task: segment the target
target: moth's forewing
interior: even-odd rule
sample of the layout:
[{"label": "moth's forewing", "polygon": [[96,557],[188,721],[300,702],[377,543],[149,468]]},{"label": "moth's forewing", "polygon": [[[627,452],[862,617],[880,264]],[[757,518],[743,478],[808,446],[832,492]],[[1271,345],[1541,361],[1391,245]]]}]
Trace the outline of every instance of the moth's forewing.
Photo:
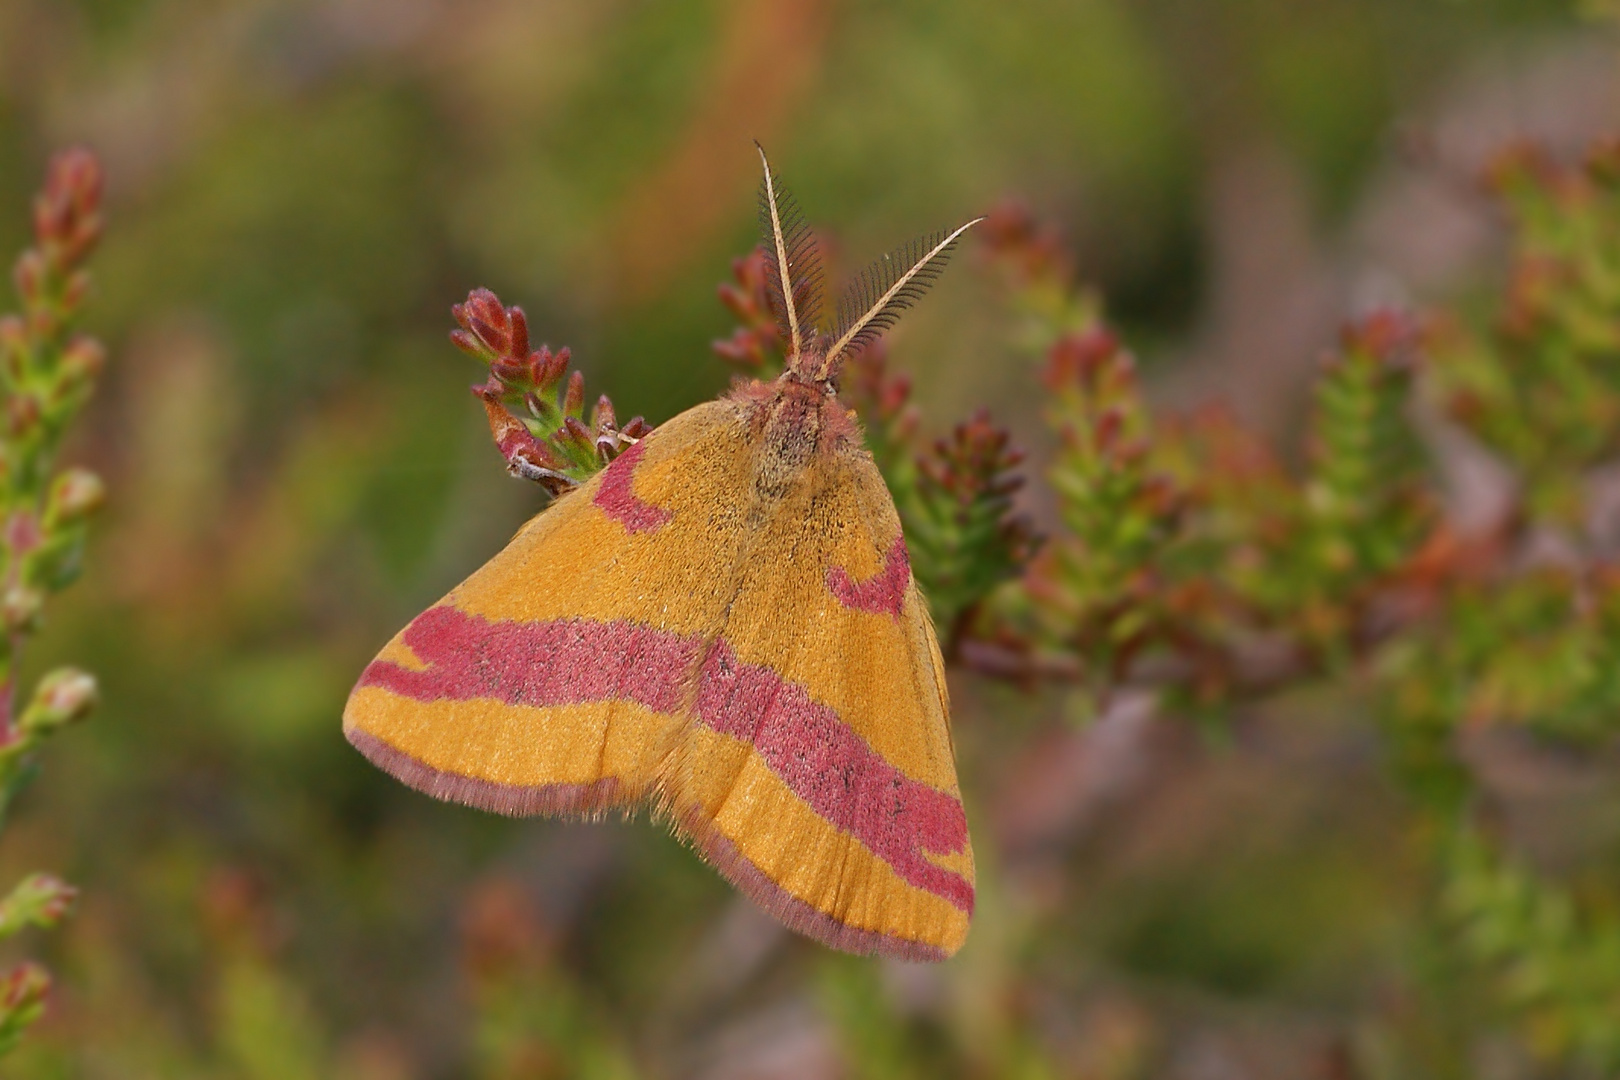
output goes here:
[{"label": "moth's forewing", "polygon": [[787,493],[762,501],[754,484],[761,432],[747,404],[729,399],[694,408],[659,428],[597,477],[532,520],[505,550],[393,639],[364,674],[345,711],[345,733],[378,766],[428,794],[508,814],[593,813],[646,801],[665,814],[729,880],[790,926],[837,949],[935,960],[954,952],[964,939],[973,900],[973,866],[952,759],[942,668],[923,602],[912,581],[893,504],[871,459],[856,447],[818,456]]}]

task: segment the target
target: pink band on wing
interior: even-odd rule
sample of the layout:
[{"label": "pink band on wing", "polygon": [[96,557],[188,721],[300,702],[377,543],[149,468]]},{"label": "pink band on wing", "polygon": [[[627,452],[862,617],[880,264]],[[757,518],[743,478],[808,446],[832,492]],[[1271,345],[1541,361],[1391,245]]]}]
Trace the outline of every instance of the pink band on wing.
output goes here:
[{"label": "pink band on wing", "polygon": [[633,474],[645,451],[645,441],[636,443],[619,455],[604,472],[594,500],[595,505],[611,518],[618,521],[631,533],[655,530],[671,520],[673,514],[668,510],[644,501],[633,493]]},{"label": "pink band on wing", "polygon": [[827,571],[825,579],[826,588],[847,608],[896,617],[900,615],[905,593],[911,577],[908,553],[903,537],[897,537],[887,553],[882,566],[876,576],[860,582],[854,581],[842,566],[834,566]]},{"label": "pink band on wing", "polygon": [[971,915],[974,899],[972,886],[960,875],[929,861],[923,852],[942,855],[962,852],[968,839],[963,807],[957,798],[904,776],[840,718],[835,710],[812,700],[804,687],[784,680],[770,667],[740,663],[727,642],[715,640],[701,670],[696,717],[708,727],[751,743],[776,775],[828,822],[858,838],[908,883],[941,896]]},{"label": "pink band on wing", "polygon": [[829,707],[814,701],[804,686],[785,680],[771,667],[741,663],[725,640],[712,641],[705,655],[703,638],[674,634],[631,622],[566,619],[544,622],[494,622],[441,605],[419,616],[405,631],[404,642],[427,667],[415,670],[381,659],[368,666],[359,683],[422,701],[488,698],[528,706],[564,705],[606,700],[630,700],[659,713],[675,714],[684,706],[686,677],[699,668],[695,719],[714,730],[750,743],[784,784],[833,826],[856,837],[906,881],[972,913],[974,892],[967,880],[926,857],[963,852],[968,830],[959,799],[906,776],[889,763]]},{"label": "pink band on wing", "polygon": [[405,631],[405,642],[429,667],[417,671],[383,660],[373,661],[362,674],[359,686],[380,686],[396,694],[422,701],[491,698],[516,704],[540,706],[618,699],[633,701],[657,712],[672,713],[681,708],[681,678],[694,667],[702,645],[698,640],[623,621],[603,622],[573,619],[539,622],[488,621],[446,605],[424,611]]}]

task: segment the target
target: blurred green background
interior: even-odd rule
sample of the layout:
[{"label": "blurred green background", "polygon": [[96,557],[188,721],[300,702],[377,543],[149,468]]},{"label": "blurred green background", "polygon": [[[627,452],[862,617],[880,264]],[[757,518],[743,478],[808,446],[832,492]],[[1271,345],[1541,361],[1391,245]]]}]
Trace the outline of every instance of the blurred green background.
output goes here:
[{"label": "blurred green background", "polygon": [[[1568,150],[1620,122],[1612,29],[1565,3],[1504,0],[1120,0],[657,2],[629,0],[0,0],[0,252],[25,245],[28,198],[53,147],[84,141],[104,158],[110,214],[89,324],[112,348],[110,375],[70,456],[103,472],[113,493],[83,580],[58,606],[32,663],[79,662],[102,678],[105,707],[54,745],[0,850],[0,881],[44,867],[83,887],[82,907],[62,932],[22,943],[61,976],[51,1012],[5,1075],[53,1077],[820,1077],[825,1076],[1348,1077],[1351,1058],[1416,1078],[1429,1029],[1408,982],[1413,886],[1397,810],[1354,701],[1296,696],[1245,716],[1220,745],[1173,721],[1127,710],[1102,730],[1075,727],[1062,694],[954,681],[956,738],[981,872],[981,910],[966,950],[941,969],[843,959],[777,930],[675,841],[645,823],[511,822],[429,801],[376,772],[342,741],[338,719],[348,687],[383,640],[496,550],[540,500],[505,474],[466,385],[482,374],[448,345],[449,305],[480,284],[525,307],[537,339],[571,347],[594,392],[656,423],[720,390],[728,375],[708,346],[731,329],[714,289],[754,241],[757,137],[845,270],[917,234],[1013,199],[1057,227],[1144,361],[1155,398],[1179,406],[1218,392],[1287,447],[1314,362],[1341,320],[1376,302],[1452,298],[1491,280],[1498,233],[1461,181],[1502,140],[1531,135]],[[1040,395],[993,282],[972,247],[890,339],[934,430],[985,403],[1041,464]],[[1539,1075],[1508,1051],[1497,1076]]]}]

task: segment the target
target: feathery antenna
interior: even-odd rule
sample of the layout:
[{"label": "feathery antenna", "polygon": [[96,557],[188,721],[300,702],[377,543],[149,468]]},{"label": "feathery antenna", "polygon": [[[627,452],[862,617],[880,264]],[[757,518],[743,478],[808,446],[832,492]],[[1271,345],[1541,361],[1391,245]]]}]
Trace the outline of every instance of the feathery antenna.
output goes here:
[{"label": "feathery antenna", "polygon": [[814,236],[792,196],[782,190],[770,167],[762,146],[756,140],[764,174],[760,195],[760,224],[767,257],[768,281],[773,296],[777,299],[786,322],[782,329],[789,348],[789,361],[803,355],[811,345],[820,306],[822,275]]},{"label": "feathery antenna", "polygon": [[935,281],[944,267],[956,243],[967,230],[985,219],[979,216],[948,233],[938,233],[916,239],[873,263],[852,283],[839,305],[838,323],[818,376],[824,378],[837,369],[844,355],[858,349],[878,336],[898,319],[900,313],[917,301]]}]

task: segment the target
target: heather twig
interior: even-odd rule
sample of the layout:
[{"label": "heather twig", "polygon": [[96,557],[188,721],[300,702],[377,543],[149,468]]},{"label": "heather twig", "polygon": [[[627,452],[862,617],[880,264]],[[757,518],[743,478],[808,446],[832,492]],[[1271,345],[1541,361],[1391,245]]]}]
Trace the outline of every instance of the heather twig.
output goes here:
[{"label": "heather twig", "polygon": [[460,328],[450,333],[453,344],[490,367],[488,381],[471,389],[483,401],[493,437],[513,474],[539,483],[554,495],[570,489],[600,470],[651,428],[638,416],[620,427],[608,396],[599,396],[587,423],[584,413],[584,377],[580,371],[567,372],[570,352],[566,347],[554,353],[545,345],[531,352],[527,321],[521,307],[505,307],[489,289],[477,289],[452,310]]},{"label": "heather twig", "polygon": [[[89,517],[103,500],[103,483],[91,472],[77,467],[58,471],[55,463],[71,424],[85,405],[103,365],[104,352],[98,342],[73,330],[90,283],[82,265],[101,235],[101,176],[98,162],[87,150],[71,150],[54,157],[34,206],[34,244],[15,262],[14,280],[21,305],[21,313],[0,318],[0,382],[6,403],[0,433],[0,555],[5,563],[0,609],[5,634],[0,639],[0,821],[34,772],[33,752],[48,735],[89,713],[97,693],[93,676],[74,668],[58,668],[40,679],[20,711],[18,673],[24,646],[40,626],[46,597],[68,585],[79,573]],[[30,926],[52,926],[65,915],[76,890],[47,874],[32,874],[0,902],[0,938]],[[51,979],[41,966],[27,962],[5,975],[0,997],[0,1053],[10,1049],[41,1010]]]}]

